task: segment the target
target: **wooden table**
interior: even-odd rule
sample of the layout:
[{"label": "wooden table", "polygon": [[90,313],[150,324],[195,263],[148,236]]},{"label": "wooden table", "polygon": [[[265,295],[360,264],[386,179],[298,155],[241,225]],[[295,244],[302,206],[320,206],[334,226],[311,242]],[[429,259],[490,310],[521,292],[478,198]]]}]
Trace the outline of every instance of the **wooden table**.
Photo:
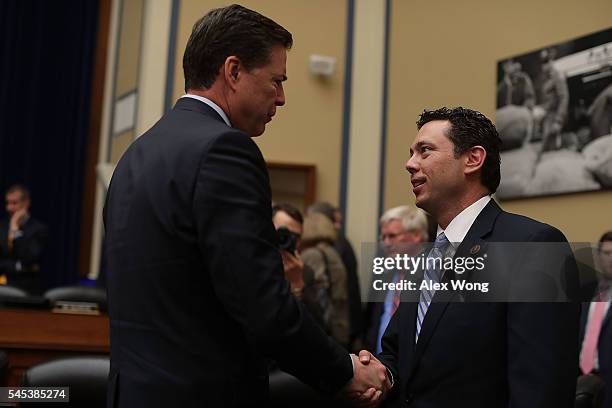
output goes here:
[{"label": "wooden table", "polygon": [[7,386],[16,386],[20,383],[23,372],[30,366],[52,359],[69,356],[88,354],[98,354],[107,355],[109,351],[109,320],[107,315],[96,316],[59,314],[48,311],[13,309],[0,309],[0,348],[8,354],[9,368]]}]

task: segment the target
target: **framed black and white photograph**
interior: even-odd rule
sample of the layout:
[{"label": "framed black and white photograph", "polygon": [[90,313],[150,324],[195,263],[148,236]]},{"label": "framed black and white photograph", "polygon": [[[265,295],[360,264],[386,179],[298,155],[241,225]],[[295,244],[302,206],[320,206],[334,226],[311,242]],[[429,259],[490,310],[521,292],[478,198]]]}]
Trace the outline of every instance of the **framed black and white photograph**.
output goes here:
[{"label": "framed black and white photograph", "polygon": [[501,157],[502,179],[496,195],[501,199],[509,199],[590,191],[612,188],[612,28],[498,61],[497,67],[497,88],[496,125],[503,143]]}]

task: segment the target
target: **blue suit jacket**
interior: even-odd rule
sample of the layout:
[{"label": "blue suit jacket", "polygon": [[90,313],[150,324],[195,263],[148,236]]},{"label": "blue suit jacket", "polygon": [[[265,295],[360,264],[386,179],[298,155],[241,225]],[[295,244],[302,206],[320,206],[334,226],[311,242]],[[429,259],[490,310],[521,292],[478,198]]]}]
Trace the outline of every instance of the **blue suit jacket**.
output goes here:
[{"label": "blue suit jacket", "polygon": [[[438,407],[469,408],[476,407],[569,408],[573,406],[576,380],[575,369],[578,358],[578,330],[580,307],[579,302],[541,303],[462,303],[451,301],[456,292],[437,292],[424,320],[418,341],[415,345],[416,318],[418,302],[403,302],[391,321],[383,338],[383,351],[379,358],[394,373],[395,385],[388,404],[397,407]],[[468,256],[476,249],[485,248],[488,242],[567,242],[562,233],[552,227],[524,217],[505,212],[492,200],[479,215],[456,252],[455,257]],[[560,273],[567,282],[577,286],[577,274],[575,262],[572,257],[569,262],[564,262]]]}]

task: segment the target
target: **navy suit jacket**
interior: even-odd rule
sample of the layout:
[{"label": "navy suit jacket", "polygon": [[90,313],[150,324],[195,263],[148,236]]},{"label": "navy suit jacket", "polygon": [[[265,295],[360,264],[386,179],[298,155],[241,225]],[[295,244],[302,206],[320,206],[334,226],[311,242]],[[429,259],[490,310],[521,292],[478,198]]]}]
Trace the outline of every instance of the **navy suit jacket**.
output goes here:
[{"label": "navy suit jacket", "polygon": [[[598,341],[598,352],[599,374],[606,385],[606,398],[604,402],[603,408],[612,408],[612,306],[609,308],[603,321]],[[590,304],[587,302],[583,304],[580,323],[580,345],[584,339]]]},{"label": "navy suit jacket", "polygon": [[111,341],[111,364],[108,405],[114,407],[225,407],[265,405],[268,391],[267,357],[275,359],[283,370],[324,391],[335,392],[352,377],[352,366],[348,353],[328,337],[291,294],[285,278],[271,218],[271,197],[267,169],[260,150],[248,135],[225,124],[220,116],[206,104],[190,98],[183,98],[157,124],[132,144],[118,163],[111,182],[104,211]]},{"label": "navy suit jacket", "polygon": [[[415,345],[417,302],[402,302],[391,321],[383,338],[381,360],[393,373],[395,383],[389,406],[439,408],[506,407],[543,408],[569,408],[573,406],[576,380],[575,372],[578,356],[578,331],[580,302],[541,303],[506,302],[459,303],[452,300],[456,293],[438,291],[426,315],[418,340]],[[488,242],[567,242],[562,233],[552,227],[527,218],[502,211],[492,200],[479,215],[456,252],[455,257],[468,256],[476,249],[485,248]],[[569,262],[563,262],[565,279],[577,286],[577,272],[572,257]]]}]

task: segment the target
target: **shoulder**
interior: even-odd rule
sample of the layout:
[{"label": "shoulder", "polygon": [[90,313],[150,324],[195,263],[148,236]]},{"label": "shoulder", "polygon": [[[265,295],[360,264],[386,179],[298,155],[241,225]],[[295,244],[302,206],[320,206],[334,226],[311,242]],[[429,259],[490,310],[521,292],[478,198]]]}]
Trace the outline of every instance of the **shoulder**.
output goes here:
[{"label": "shoulder", "polygon": [[525,216],[506,212],[502,210],[497,219],[495,224],[494,233],[502,233],[510,240],[522,241],[559,242],[565,242],[567,240],[563,233],[555,227],[550,225]]},{"label": "shoulder", "polygon": [[315,246],[307,248],[300,252],[300,256],[304,262],[312,263],[315,262],[319,263],[319,262],[323,263],[323,255],[321,251],[317,246]]},{"label": "shoulder", "polygon": [[32,217],[30,217],[24,227],[31,231],[36,232],[41,231],[45,231],[47,230],[47,226],[45,224],[38,220]]}]

